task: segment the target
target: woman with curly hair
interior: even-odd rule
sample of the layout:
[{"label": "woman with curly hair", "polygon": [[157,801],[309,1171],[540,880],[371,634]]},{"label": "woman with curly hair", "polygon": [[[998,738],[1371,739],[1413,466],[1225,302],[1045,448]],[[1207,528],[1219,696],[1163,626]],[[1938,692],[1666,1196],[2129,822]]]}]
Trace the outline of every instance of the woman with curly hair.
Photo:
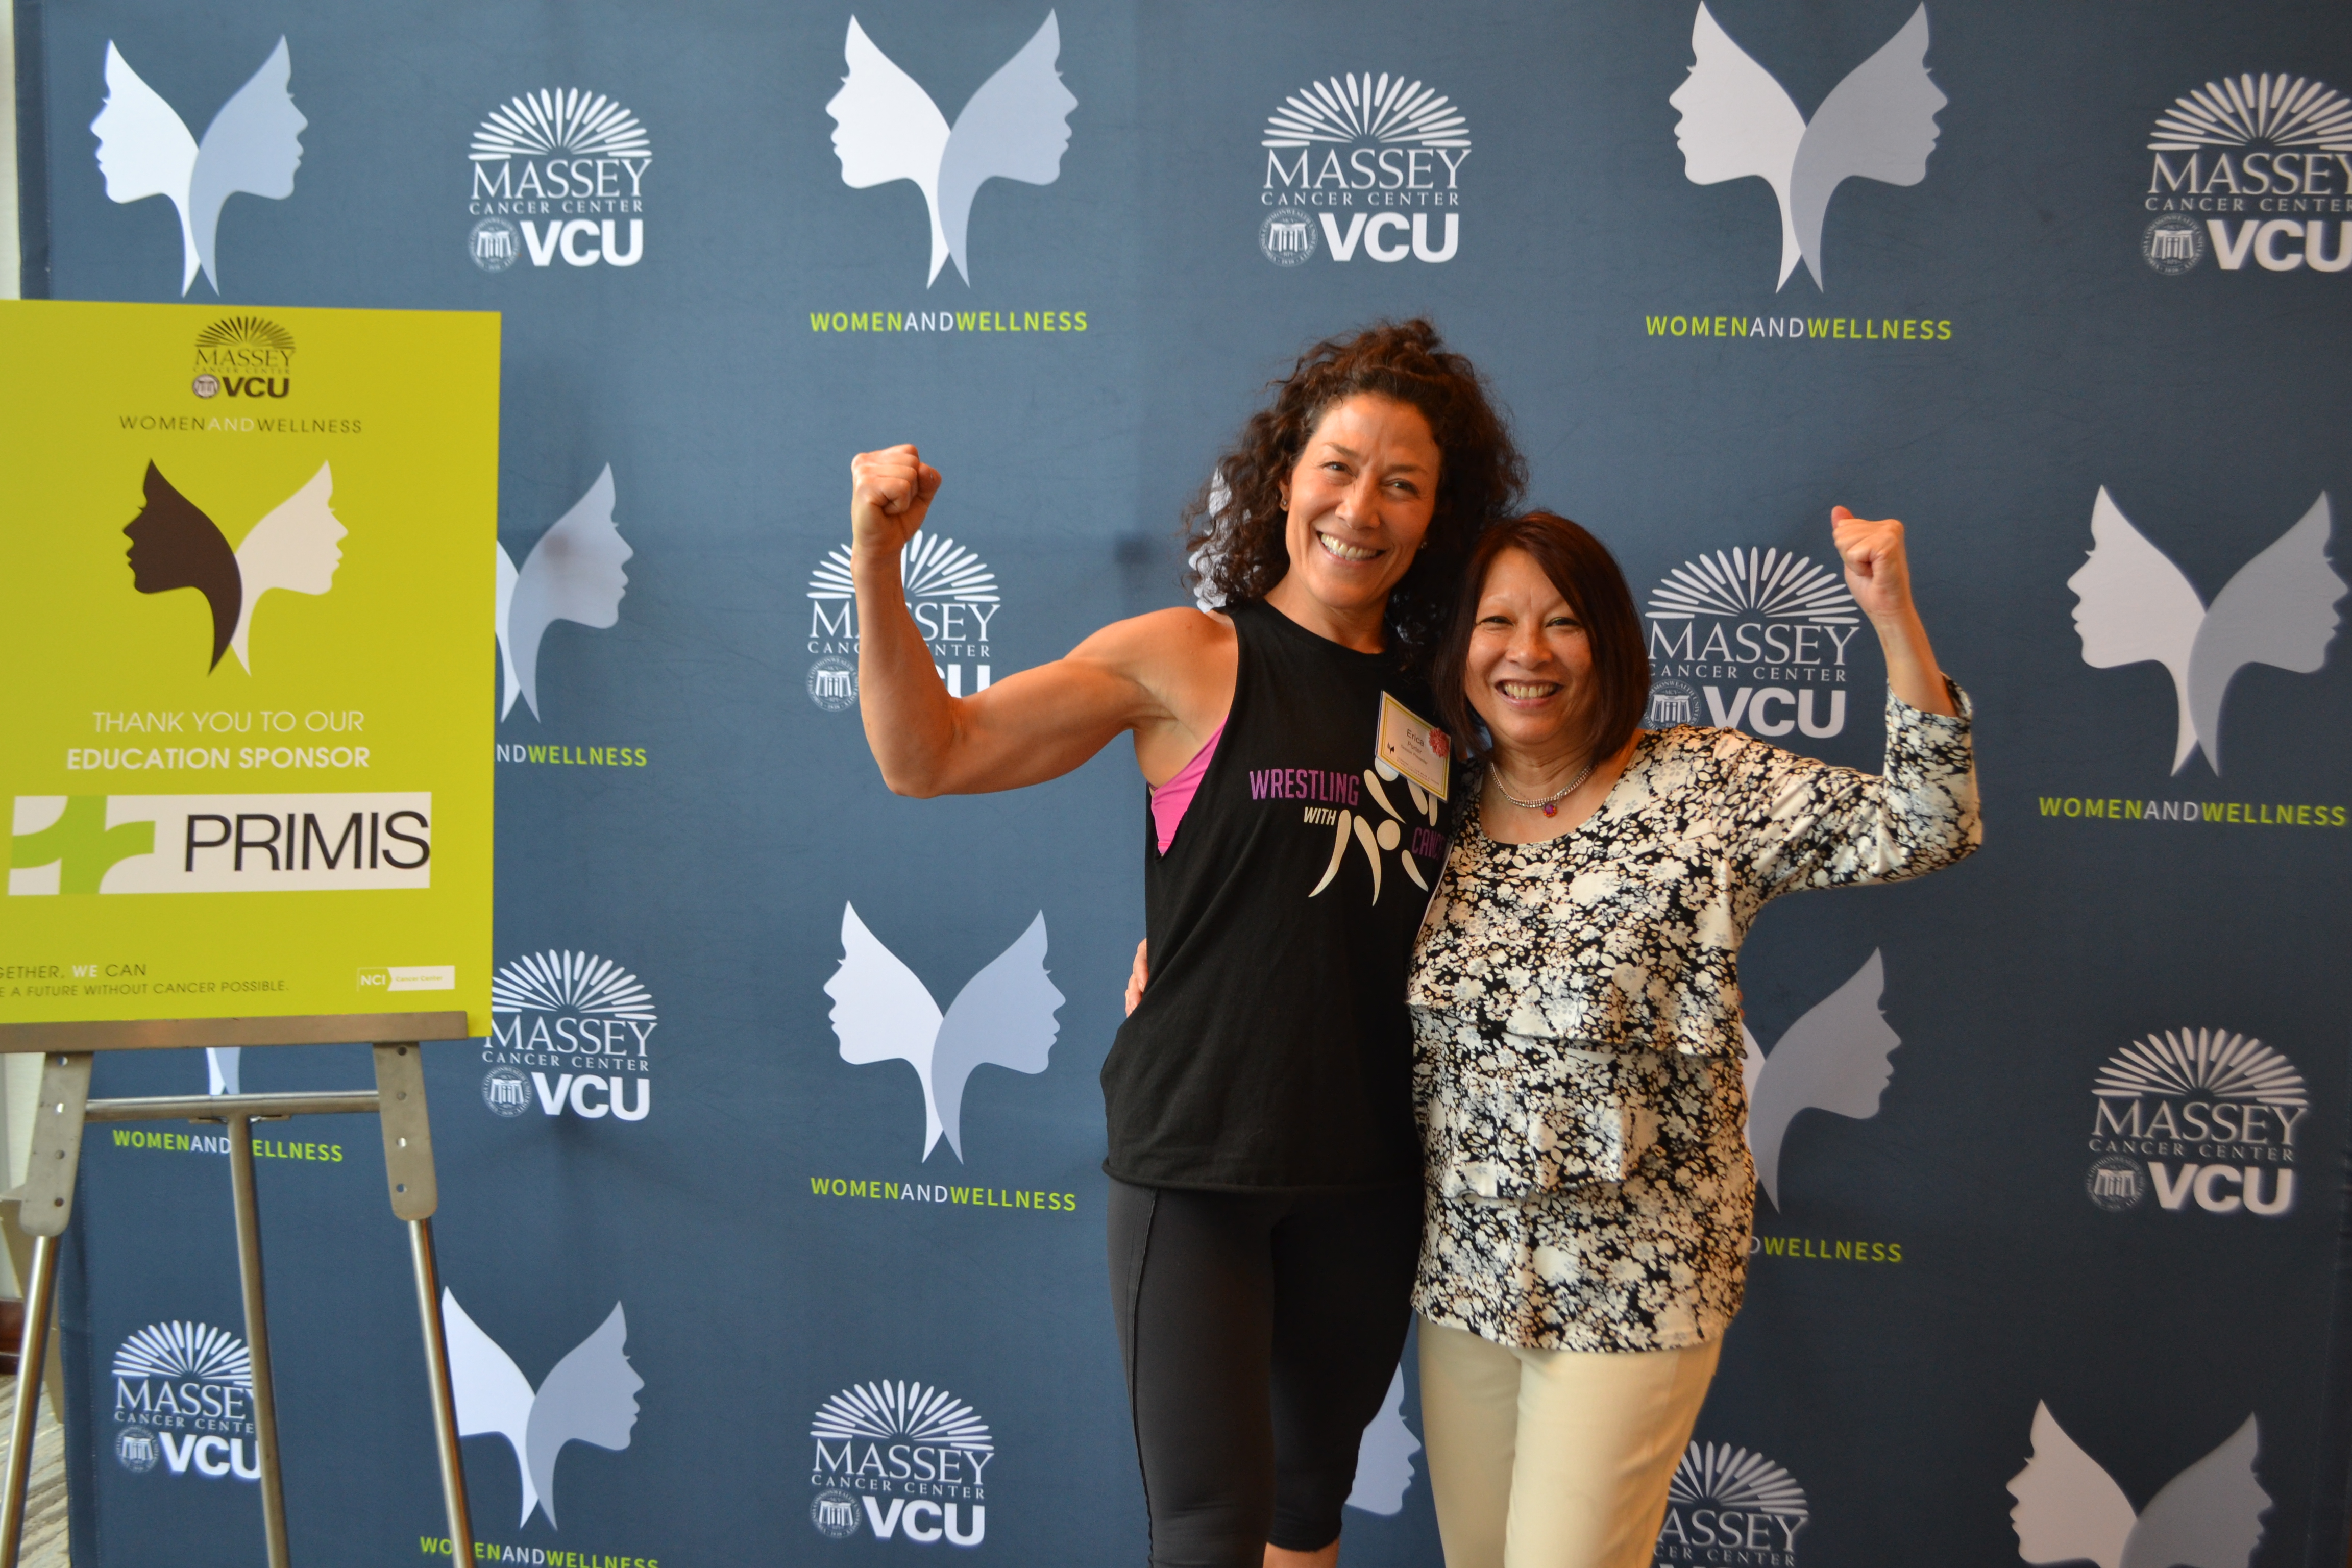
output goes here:
[{"label": "woman with curly hair", "polygon": [[861,625],[860,688],[866,737],[891,790],[919,796],[1013,789],[1068,773],[1129,731],[1146,783],[1146,924],[1153,976],[1105,1062],[1111,1282],[1158,1568],[1331,1564],[1362,1430],[1379,1410],[1402,1348],[1423,1215],[1403,981],[1414,935],[1443,858],[1449,750],[1424,670],[1485,521],[1509,510],[1525,468],[1475,370],[1417,320],[1314,344],[1248,424],[1189,513],[1191,558],[1214,611],[1172,608],[1108,626],[1058,659],[960,700],[947,693],[902,596],[898,561],[941,484],[911,445],[855,458],[853,561]]}]

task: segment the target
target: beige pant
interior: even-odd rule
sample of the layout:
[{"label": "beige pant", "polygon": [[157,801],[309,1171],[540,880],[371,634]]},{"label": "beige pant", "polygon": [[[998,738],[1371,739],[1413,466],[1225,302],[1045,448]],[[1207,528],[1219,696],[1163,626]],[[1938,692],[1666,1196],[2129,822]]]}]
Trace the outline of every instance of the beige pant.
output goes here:
[{"label": "beige pant", "polygon": [[1640,1352],[1593,1352],[1510,1348],[1423,1319],[1419,1325],[1421,1401],[1431,1479],[1446,1568],[1648,1568],[1667,1503],[1669,1483],[1689,1438],[1718,1359],[1720,1341],[1677,1350]]}]

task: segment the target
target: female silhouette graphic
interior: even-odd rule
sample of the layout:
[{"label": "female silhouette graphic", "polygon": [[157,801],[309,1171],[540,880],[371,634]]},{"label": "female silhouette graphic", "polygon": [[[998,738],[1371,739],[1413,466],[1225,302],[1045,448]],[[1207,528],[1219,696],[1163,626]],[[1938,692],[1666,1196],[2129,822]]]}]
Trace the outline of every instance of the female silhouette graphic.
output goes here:
[{"label": "female silhouette graphic", "polygon": [[332,481],[330,466],[324,462],[313,477],[254,525],[234,553],[243,587],[243,603],[229,645],[244,668],[250,670],[247,645],[254,606],[265,592],[279,588],[313,595],[328,593],[342,556],[338,542],[348,531],[331,510]]},{"label": "female silhouette graphic", "polygon": [[172,486],[151,460],[144,478],[144,507],[122,531],[132,542],[126,553],[138,593],[158,594],[193,587],[204,595],[211,608],[214,631],[210,668],[215,668],[239,626],[244,595],[237,558],[215,523]]}]

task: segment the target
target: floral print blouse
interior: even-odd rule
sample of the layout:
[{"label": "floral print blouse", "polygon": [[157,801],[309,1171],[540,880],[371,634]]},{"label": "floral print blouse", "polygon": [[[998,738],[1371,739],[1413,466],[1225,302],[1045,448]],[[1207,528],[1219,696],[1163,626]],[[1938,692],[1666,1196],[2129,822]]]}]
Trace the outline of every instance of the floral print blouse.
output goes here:
[{"label": "floral print blouse", "polygon": [[1414,1031],[1416,1104],[1425,1151],[1427,1226],[1413,1303],[1427,1319],[1518,1347],[1617,1352],[1675,1349],[1719,1336],[1741,1304],[1755,1182],[1747,1143],[1737,950],[1765,901],[1785,891],[1910,879],[1957,862],[1980,844],[1968,699],[1952,686],[1958,719],[1932,715],[1888,696],[1885,774],[1877,777],[1792,754],[1734,731],[1688,726],[1640,734],[1626,771],[1598,810],[1572,832],[1541,843],[1498,845],[1481,830],[1475,787],[1419,942],[1407,994]]}]

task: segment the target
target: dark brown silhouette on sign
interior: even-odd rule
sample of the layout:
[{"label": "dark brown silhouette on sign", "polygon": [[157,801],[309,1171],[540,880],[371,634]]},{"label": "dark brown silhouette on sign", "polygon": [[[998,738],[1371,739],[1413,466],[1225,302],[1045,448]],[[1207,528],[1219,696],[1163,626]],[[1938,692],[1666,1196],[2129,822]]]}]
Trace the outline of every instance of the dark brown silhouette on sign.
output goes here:
[{"label": "dark brown silhouette on sign", "polygon": [[144,508],[121,531],[132,542],[127,554],[137,592],[152,595],[192,587],[203,594],[211,607],[214,629],[210,668],[217,666],[238,624],[244,587],[234,551],[215,523],[173,487],[151,460],[144,478]]}]

